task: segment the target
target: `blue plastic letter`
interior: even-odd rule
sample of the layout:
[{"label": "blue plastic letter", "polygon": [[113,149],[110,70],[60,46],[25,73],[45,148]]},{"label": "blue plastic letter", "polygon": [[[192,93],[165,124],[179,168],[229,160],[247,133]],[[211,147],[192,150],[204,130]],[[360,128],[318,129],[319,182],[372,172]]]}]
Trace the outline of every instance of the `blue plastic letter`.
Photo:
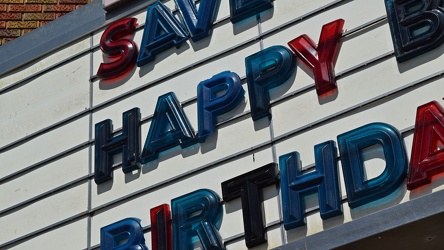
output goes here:
[{"label": "blue plastic letter", "polygon": [[[406,175],[408,162],[405,149],[404,143],[399,131],[390,125],[382,123],[371,123],[340,135],[338,137],[343,173],[345,181],[349,206],[352,208],[371,202],[384,197],[396,190],[402,183]],[[380,145],[383,149],[386,165],[384,171],[379,176],[365,181],[365,172],[363,164],[362,153],[363,150],[374,145]]]},{"label": "blue plastic letter", "polygon": [[269,90],[286,82],[296,69],[295,65],[296,61],[294,56],[286,47],[280,46],[273,46],[245,58],[247,81],[252,119],[255,121],[267,116],[271,119],[271,115],[269,111],[269,102],[270,104]]},{"label": "blue plastic letter", "polygon": [[230,13],[231,21],[234,23],[241,21],[249,17],[259,13],[266,10],[273,8],[272,1],[274,0],[230,0]]},{"label": "blue plastic letter", "polygon": [[129,249],[140,250],[148,250],[147,246],[145,245],[145,241],[143,233],[143,229],[140,224],[140,220],[133,218],[127,218],[122,220],[101,228],[101,235],[100,250],[125,250]]},{"label": "blue plastic letter", "polygon": [[187,40],[187,35],[184,29],[177,19],[174,17],[169,9],[159,1],[148,7],[144,31],[137,61],[137,65],[140,67],[155,59],[155,55],[168,49],[174,46],[178,48],[183,42]]},{"label": "blue plastic letter", "polygon": [[213,22],[215,20],[217,12],[216,11],[218,7],[220,0],[201,0],[199,3],[199,9],[197,10],[194,0],[175,0],[177,6],[184,20],[186,26],[190,34],[191,39],[195,42],[200,40],[210,35]]},{"label": "blue plastic letter", "polygon": [[182,108],[174,94],[175,93],[170,92],[159,97],[157,103],[150,127],[141,156],[141,163],[146,163],[158,158],[159,153],[166,150],[179,145],[184,148],[193,144],[197,143],[194,132]]},{"label": "blue plastic letter", "polygon": [[334,141],[329,141],[316,145],[314,149],[315,153],[315,157],[316,171],[305,174],[301,174],[301,167],[299,153],[293,152],[279,157],[280,167],[280,173],[282,196],[284,220],[284,226],[286,230],[292,229],[305,224],[304,201],[303,196],[314,192],[318,191],[320,214],[322,219],[327,219],[341,214],[341,197],[339,191],[339,183],[338,168],[336,156],[337,150]]},{"label": "blue plastic letter", "polygon": [[222,220],[222,205],[219,196],[213,191],[206,189],[201,189],[176,198],[171,201],[172,206],[173,226],[173,244],[175,250],[192,249],[194,244],[200,241],[203,249],[225,249],[225,248],[218,230],[220,228]]},{"label": "blue plastic letter", "polygon": [[[235,73],[229,71],[225,71],[216,75],[209,79],[203,81],[198,85],[197,90],[198,116],[198,138],[199,142],[204,142],[207,136],[211,135],[214,131],[217,124],[216,116],[223,114],[235,108],[242,100],[245,92],[242,87],[240,77]],[[218,94],[222,92],[222,96]]]},{"label": "blue plastic letter", "polygon": [[402,62],[436,48],[444,42],[444,12],[442,0],[412,0],[408,1],[402,0],[385,0],[385,3],[396,56],[398,62]]},{"label": "blue plastic letter", "polygon": [[124,173],[128,173],[134,170],[138,169],[138,164],[140,157],[140,111],[137,107],[123,113],[123,125],[122,134],[117,136],[113,137],[112,121],[108,119],[96,124],[95,127],[95,170],[94,177],[96,184],[100,184],[111,179],[112,179],[112,156],[117,154],[123,152],[122,161],[122,169]]}]

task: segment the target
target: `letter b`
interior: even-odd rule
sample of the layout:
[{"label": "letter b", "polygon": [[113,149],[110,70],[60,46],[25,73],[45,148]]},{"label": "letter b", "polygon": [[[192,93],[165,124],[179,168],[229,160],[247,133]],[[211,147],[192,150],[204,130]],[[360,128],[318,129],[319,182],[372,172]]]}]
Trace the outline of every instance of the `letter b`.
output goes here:
[{"label": "letter b", "polygon": [[398,62],[402,62],[436,48],[444,42],[444,11],[441,0],[385,0],[385,3],[396,56]]},{"label": "letter b", "polygon": [[148,250],[145,244],[145,240],[143,234],[143,229],[141,225],[139,220],[134,218],[127,218],[122,220],[101,228],[101,241],[100,250]]}]

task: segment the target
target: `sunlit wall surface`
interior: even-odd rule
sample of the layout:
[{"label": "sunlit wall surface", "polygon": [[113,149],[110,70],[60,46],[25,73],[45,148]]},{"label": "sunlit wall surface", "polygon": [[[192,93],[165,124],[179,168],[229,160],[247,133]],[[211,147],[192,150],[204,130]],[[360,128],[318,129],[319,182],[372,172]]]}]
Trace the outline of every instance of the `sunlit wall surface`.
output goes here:
[{"label": "sunlit wall surface", "polygon": [[[225,249],[247,249],[244,210],[242,198],[225,199],[221,184],[272,163],[279,164],[279,157],[294,151],[299,153],[303,174],[316,170],[314,146],[332,140],[338,147],[338,136],[371,123],[385,123],[399,131],[406,157],[410,162],[417,108],[434,100],[443,107],[443,45],[438,45],[401,62],[397,60],[385,2],[362,0],[347,1],[319,0],[304,1],[275,0],[270,8],[234,23],[230,19],[230,1],[221,0],[218,4],[210,35],[197,41],[186,39],[179,48],[173,47],[157,54],[153,60],[139,67],[135,65],[121,77],[109,80],[96,77],[101,63],[110,61],[100,50],[101,35],[111,22],[106,23],[87,34],[11,71],[0,73],[0,248],[25,249],[100,249],[102,228],[126,218],[138,218],[142,227],[146,246],[152,250],[150,209],[163,204],[172,204],[172,200],[200,189],[212,190],[220,199],[222,216],[218,230]],[[203,140],[183,147],[177,146],[161,151],[156,159],[144,163],[138,162],[140,168],[125,174],[122,170],[122,153],[112,155],[112,178],[97,185],[94,179],[96,160],[96,124],[108,119],[112,121],[114,138],[122,133],[123,113],[137,107],[140,111],[140,151],[145,145],[155,114],[158,97],[173,92],[195,136],[198,131],[198,84],[224,71],[231,71],[238,75],[245,94],[235,107],[218,115],[214,132]],[[341,212],[322,220],[317,193],[307,193],[304,210],[305,223],[293,228],[284,227],[284,205],[279,178],[260,188],[259,197],[263,200],[255,211],[262,216],[266,241],[257,245],[255,249],[269,249],[288,244],[395,206],[401,206],[416,198],[431,195],[444,188],[444,179],[438,175],[431,183],[411,190],[407,190],[407,177],[405,173],[393,191],[353,208],[348,205],[346,184],[340,149],[335,148]],[[339,19],[344,19],[337,55],[333,67],[337,88],[318,96],[313,68],[295,56],[295,70],[281,83],[269,89],[269,115],[253,120],[245,58],[278,44],[290,49],[287,43],[304,34],[318,44],[323,26]],[[363,183],[383,177],[387,162],[381,145],[376,143],[359,152],[362,163]],[[141,6],[125,17],[137,18],[138,25],[130,39],[141,46],[148,6]],[[183,21],[174,1],[161,1],[179,22]],[[436,143],[434,152],[438,154],[444,145]],[[119,13],[119,8],[108,12]]]}]

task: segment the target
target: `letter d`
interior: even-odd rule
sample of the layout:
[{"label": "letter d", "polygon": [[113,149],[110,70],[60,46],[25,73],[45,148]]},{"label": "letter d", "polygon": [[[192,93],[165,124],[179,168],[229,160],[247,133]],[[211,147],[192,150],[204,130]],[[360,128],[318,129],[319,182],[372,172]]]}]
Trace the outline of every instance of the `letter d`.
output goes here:
[{"label": "letter d", "polygon": [[[339,147],[349,206],[352,208],[363,205],[384,197],[396,190],[402,183],[405,177],[408,163],[405,148],[402,137],[396,129],[388,124],[380,123],[372,123],[342,134],[338,136],[338,141]],[[365,172],[363,162],[362,151],[366,148],[374,145],[380,145],[383,149],[386,165],[383,172],[379,176],[365,181]]]}]

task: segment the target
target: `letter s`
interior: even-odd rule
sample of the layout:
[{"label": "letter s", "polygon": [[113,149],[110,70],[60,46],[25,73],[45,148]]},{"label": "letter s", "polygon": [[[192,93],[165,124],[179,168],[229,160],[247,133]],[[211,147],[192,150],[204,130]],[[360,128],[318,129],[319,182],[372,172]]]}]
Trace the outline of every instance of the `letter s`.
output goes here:
[{"label": "letter s", "polygon": [[108,63],[101,63],[96,75],[100,79],[110,79],[115,78],[131,70],[135,66],[138,53],[137,47],[133,40],[125,39],[121,39],[125,36],[134,34],[137,23],[137,18],[124,18],[110,25],[104,32],[100,41],[100,46],[103,53],[107,56],[118,59]]}]

